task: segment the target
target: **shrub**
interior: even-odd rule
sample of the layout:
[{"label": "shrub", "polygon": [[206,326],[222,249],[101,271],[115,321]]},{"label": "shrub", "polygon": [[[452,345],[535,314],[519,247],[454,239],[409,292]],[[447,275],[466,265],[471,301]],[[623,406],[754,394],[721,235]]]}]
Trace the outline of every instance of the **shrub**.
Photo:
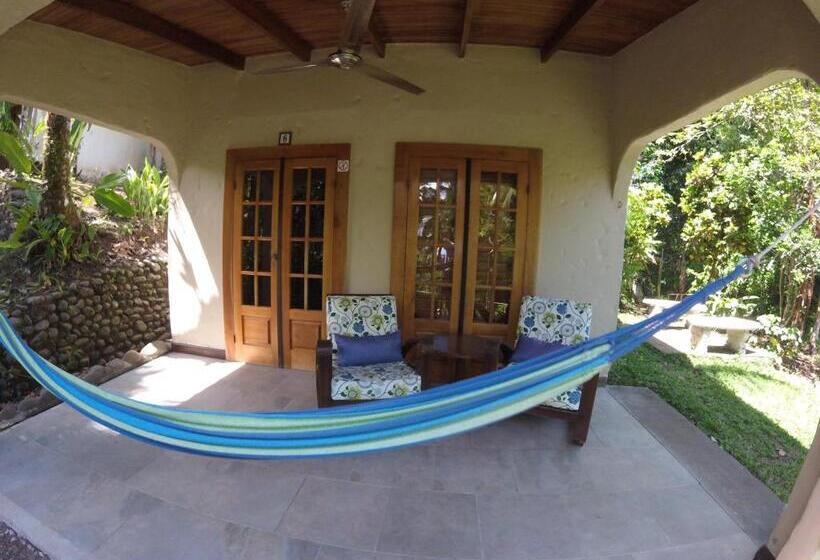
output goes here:
[{"label": "shrub", "polygon": [[146,158],[141,172],[137,173],[130,165],[122,174],[123,180],[122,187],[126,198],[133,207],[136,216],[141,220],[152,223],[165,218],[168,212],[169,192],[170,179],[165,172],[149,163]]}]

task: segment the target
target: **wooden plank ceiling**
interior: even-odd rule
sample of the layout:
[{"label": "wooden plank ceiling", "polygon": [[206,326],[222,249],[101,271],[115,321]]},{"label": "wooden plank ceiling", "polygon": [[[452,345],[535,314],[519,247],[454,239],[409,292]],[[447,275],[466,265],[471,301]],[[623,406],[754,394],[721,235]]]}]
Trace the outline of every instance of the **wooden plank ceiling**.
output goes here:
[{"label": "wooden plank ceiling", "polygon": [[[340,0],[58,0],[31,16],[32,20],[73,30],[140,50],[187,65],[197,65],[215,61],[241,70],[246,57],[288,51],[303,60],[309,59],[311,49],[335,47],[346,15]],[[452,43],[454,54],[462,56],[469,53],[469,43],[539,48],[545,61],[558,49],[607,56],[614,54],[698,0],[377,0],[370,26],[369,41],[383,57],[384,45],[391,43]]]}]

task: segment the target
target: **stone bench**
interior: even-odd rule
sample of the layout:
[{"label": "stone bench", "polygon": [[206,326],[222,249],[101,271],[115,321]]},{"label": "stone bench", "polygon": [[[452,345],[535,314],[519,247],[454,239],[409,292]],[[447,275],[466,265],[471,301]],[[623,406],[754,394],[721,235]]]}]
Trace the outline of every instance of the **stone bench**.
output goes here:
[{"label": "stone bench", "polygon": [[763,327],[759,322],[752,320],[735,317],[723,317],[704,315],[694,315],[687,318],[691,339],[691,346],[698,353],[703,354],[707,352],[710,335],[715,331],[724,331],[727,335],[727,345],[734,353],[742,353],[750,333]]},{"label": "stone bench", "polygon": [[[651,308],[649,316],[651,317],[660,313],[680,303],[679,301],[669,299],[643,298],[643,303]],[[706,305],[700,303],[693,306],[687,314],[683,316],[682,320],[675,321],[669,325],[671,327],[682,328],[686,327],[685,318],[691,315],[704,314],[707,310]]]}]

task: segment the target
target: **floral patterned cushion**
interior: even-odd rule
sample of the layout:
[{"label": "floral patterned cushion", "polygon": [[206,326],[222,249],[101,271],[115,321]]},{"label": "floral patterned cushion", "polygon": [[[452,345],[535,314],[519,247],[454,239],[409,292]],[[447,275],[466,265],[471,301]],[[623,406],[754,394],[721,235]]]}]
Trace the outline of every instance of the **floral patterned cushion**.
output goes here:
[{"label": "floral patterned cushion", "polygon": [[[592,312],[592,304],[575,302],[571,300],[529,296],[523,298],[518,328],[518,337],[523,335],[547,342],[559,342],[565,345],[573,345],[586,341],[590,335]],[[574,411],[579,409],[582,392],[580,386],[544,402],[546,406]]]},{"label": "floral patterned cushion", "polygon": [[395,296],[389,295],[366,296],[342,295],[338,296],[328,296],[326,318],[328,335],[332,342],[334,351],[337,347],[334,335],[338,334],[357,337],[389,334],[398,330],[398,325]]},{"label": "floral patterned cushion", "polygon": [[385,399],[421,392],[422,378],[410,366],[403,362],[386,363],[363,366],[337,367],[334,356],[333,376],[331,382],[331,398],[336,401]]}]

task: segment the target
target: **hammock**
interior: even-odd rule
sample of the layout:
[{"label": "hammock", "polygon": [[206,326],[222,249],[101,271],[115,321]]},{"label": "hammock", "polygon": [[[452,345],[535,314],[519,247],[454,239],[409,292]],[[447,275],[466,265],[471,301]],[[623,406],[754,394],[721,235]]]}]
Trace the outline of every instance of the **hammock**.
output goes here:
[{"label": "hammock", "polygon": [[632,325],[556,352],[477,377],[404,397],[327,409],[288,412],[252,413],[202,411],[148,404],[99,388],[56,367],[27,346],[4,314],[0,313],[0,344],[29,374],[54,395],[94,421],[125,435],[154,445],[191,453],[232,458],[261,459],[321,457],[377,451],[413,445],[462,433],[514,416],[587,381],[616,359],[630,352],[649,338],[739,277],[750,272],[771,249],[799,226],[819,207],[819,202],[774,243],[756,256],[744,260],[728,275],[711,283],[665,311]]},{"label": "hammock", "polygon": [[201,411],[148,404],[106,391],[60,369],[40,356],[26,345],[4,314],[0,314],[0,343],[15,360],[46,389],[87,417],[122,434],[163,447],[200,454],[234,458],[264,459],[329,456],[368,452],[417,444],[457,434],[496,422],[523,412],[592,378],[604,367],[629,352],[708,297],[751,269],[752,260],[745,260],[731,273],[691,295],[675,306],[641,322],[562,350],[477,377],[404,397],[327,409],[278,413],[248,413]]}]

